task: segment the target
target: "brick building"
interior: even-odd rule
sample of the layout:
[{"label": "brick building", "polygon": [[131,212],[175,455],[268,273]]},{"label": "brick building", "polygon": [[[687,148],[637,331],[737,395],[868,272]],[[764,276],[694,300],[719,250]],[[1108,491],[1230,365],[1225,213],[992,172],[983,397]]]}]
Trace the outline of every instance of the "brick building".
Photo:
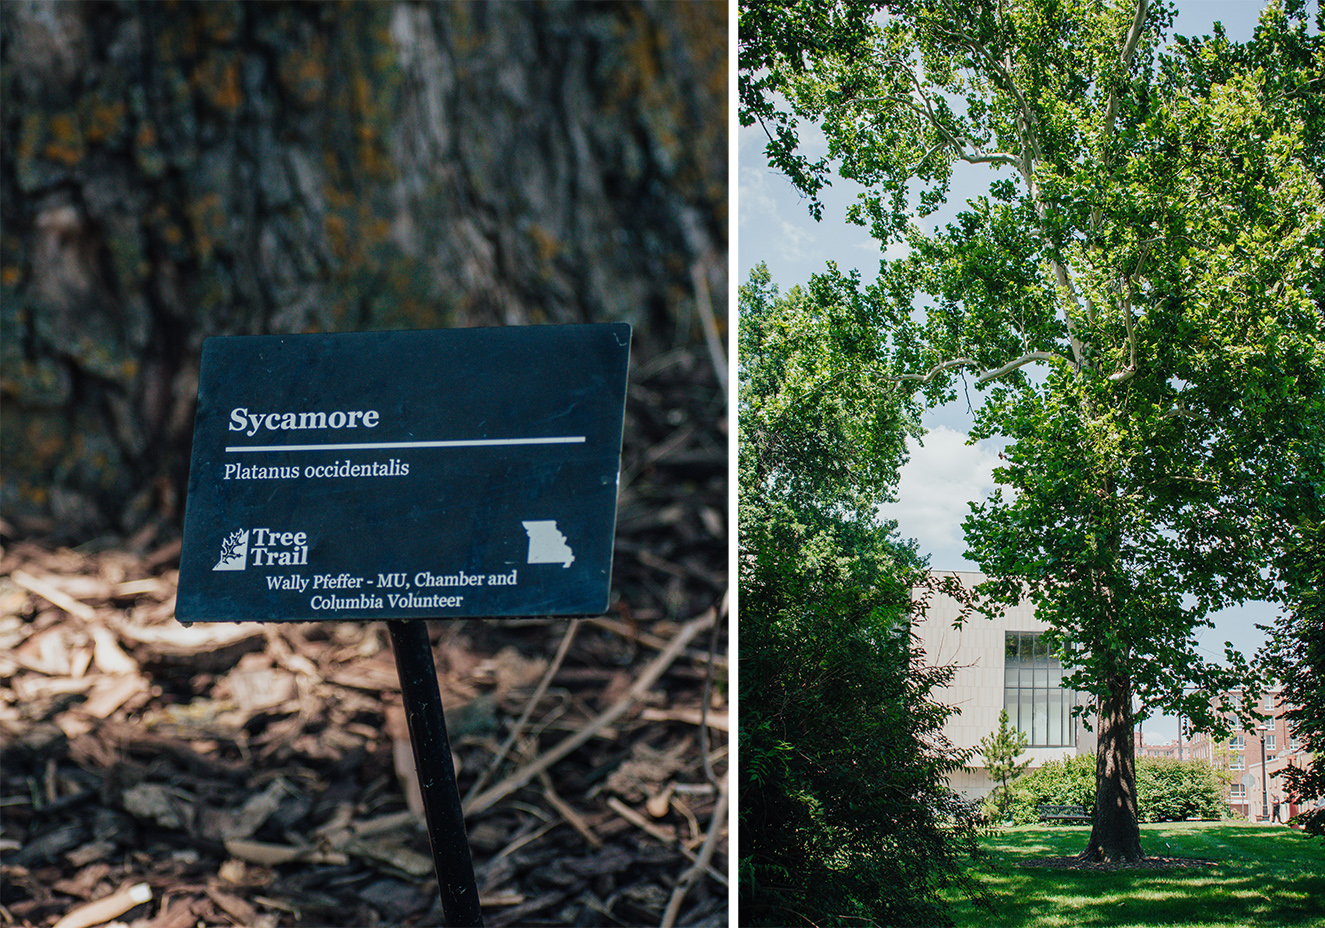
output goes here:
[{"label": "brick building", "polygon": [[1190,753],[1183,751],[1186,745],[1176,740],[1164,743],[1156,744],[1145,743],[1142,731],[1134,732],[1136,757],[1166,758],[1183,760],[1190,759]]},{"label": "brick building", "polygon": [[[1279,821],[1286,821],[1298,812],[1298,805],[1289,802],[1289,795],[1282,774],[1289,766],[1306,767],[1311,761],[1312,755],[1303,751],[1299,739],[1292,734],[1279,688],[1258,694],[1255,708],[1264,720],[1252,729],[1238,727],[1229,739],[1214,741],[1207,735],[1197,733],[1189,742],[1190,756],[1208,760],[1218,769],[1227,770],[1232,778],[1226,799],[1234,813],[1251,821],[1273,820],[1276,801],[1280,803]],[[1241,700],[1242,693],[1233,693],[1228,699]]]}]

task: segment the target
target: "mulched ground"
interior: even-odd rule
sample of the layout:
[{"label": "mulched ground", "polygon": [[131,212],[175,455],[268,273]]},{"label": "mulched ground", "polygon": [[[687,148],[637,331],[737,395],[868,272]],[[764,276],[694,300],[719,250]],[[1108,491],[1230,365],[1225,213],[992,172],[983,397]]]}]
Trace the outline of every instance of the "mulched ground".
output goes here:
[{"label": "mulched ground", "polygon": [[[22,538],[0,522],[0,924],[81,928],[113,921],[137,928],[191,928],[196,925],[294,926],[425,925],[442,921],[389,638],[382,623],[309,623],[181,626],[172,616],[180,543],[168,531],[127,544],[110,539],[69,550]],[[726,440],[723,400],[707,354],[688,348],[660,356],[633,372],[628,402],[612,613],[600,619],[456,621],[430,627],[486,925],[727,925]]]},{"label": "mulched ground", "polygon": [[1040,858],[1019,862],[1018,866],[1025,868],[1037,868],[1095,871],[1138,870],[1153,870],[1215,866],[1216,862],[1202,859],[1155,856],[1148,856],[1139,861],[1110,863],[1106,862],[1083,861],[1077,857],[1056,857]]}]

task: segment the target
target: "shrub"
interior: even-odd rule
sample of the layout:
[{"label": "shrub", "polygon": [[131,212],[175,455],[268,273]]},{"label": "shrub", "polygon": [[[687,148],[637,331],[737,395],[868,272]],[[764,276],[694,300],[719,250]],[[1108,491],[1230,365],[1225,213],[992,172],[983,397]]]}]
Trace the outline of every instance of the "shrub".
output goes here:
[{"label": "shrub", "polygon": [[1141,758],[1137,764],[1138,819],[1144,822],[1179,821],[1192,817],[1220,819],[1224,804],[1221,790],[1210,765],[1204,761],[1181,761],[1170,758]]},{"label": "shrub", "polygon": [[[1206,761],[1182,761],[1166,758],[1137,758],[1137,778],[1138,820],[1145,822],[1184,820],[1191,817],[1220,819],[1224,809],[1220,784],[1212,767]],[[1061,761],[1050,761],[1024,775],[1011,786],[1012,796],[1011,816],[1016,825],[1039,822],[1038,807],[1043,804],[1060,805],[1080,805],[1089,812],[1094,804],[1095,780],[1095,758],[1090,756],[1073,756]]]},{"label": "shrub", "polygon": [[1050,761],[1024,774],[1011,785],[1012,797],[1011,817],[1017,825],[1039,822],[1038,806],[1042,804],[1065,805],[1080,805],[1089,811],[1093,805],[1095,789],[1095,760],[1093,756],[1070,756],[1061,761]]},{"label": "shrub", "polygon": [[[869,340],[873,316],[852,316],[853,301],[832,288],[855,285],[817,277],[811,287],[781,298],[761,265],[740,297],[739,550],[741,677],[739,889],[743,925],[952,925],[944,889],[956,883],[977,899],[979,890],[965,863],[979,852],[975,814],[948,785],[948,777],[968,759],[942,736],[943,722],[957,710],[937,704],[931,694],[950,683],[952,669],[929,667],[910,626],[924,604],[912,590],[943,584],[926,572],[915,548],[877,519],[877,506],[890,493],[906,447],[897,391],[876,376],[882,349]],[[790,401],[825,365],[843,373],[843,385]]]}]

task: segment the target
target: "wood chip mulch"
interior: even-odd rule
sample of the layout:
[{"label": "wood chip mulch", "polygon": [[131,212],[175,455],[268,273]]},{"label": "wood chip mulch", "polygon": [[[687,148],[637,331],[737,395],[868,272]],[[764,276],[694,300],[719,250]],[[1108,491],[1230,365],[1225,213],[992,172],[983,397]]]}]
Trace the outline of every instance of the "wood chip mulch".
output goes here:
[{"label": "wood chip mulch", "polygon": [[[395,666],[383,623],[178,624],[173,613],[179,552],[177,535],[63,548],[19,537],[0,525],[0,925],[82,928],[113,922],[137,928],[436,925],[442,917]],[[486,925],[727,925],[726,446],[723,398],[703,352],[677,350],[631,374],[611,614],[600,618],[475,620],[429,624]]]},{"label": "wood chip mulch", "polygon": [[1106,862],[1084,861],[1075,856],[1039,858],[1019,862],[1018,866],[1025,868],[1037,868],[1094,871],[1143,870],[1154,870],[1178,868],[1194,868],[1215,866],[1215,862],[1209,860],[1190,858],[1155,856],[1147,856],[1140,861],[1130,862]]}]

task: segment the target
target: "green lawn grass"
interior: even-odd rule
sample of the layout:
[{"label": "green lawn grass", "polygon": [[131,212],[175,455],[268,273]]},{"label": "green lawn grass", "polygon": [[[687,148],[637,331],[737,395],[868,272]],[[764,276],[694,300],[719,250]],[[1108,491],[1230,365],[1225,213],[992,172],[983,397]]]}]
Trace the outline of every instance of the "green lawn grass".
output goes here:
[{"label": "green lawn grass", "polygon": [[1020,867],[1017,863],[1036,858],[1074,855],[1086,846],[1089,827],[1026,826],[999,830],[983,841],[991,860],[973,871],[996,905],[993,913],[951,893],[958,928],[1168,928],[1175,925],[1191,928],[1325,928],[1325,842],[1286,828],[1240,824],[1174,823],[1142,826],[1142,850],[1154,856],[1199,858],[1214,861],[1215,866],[1156,870],[1082,871]]}]

